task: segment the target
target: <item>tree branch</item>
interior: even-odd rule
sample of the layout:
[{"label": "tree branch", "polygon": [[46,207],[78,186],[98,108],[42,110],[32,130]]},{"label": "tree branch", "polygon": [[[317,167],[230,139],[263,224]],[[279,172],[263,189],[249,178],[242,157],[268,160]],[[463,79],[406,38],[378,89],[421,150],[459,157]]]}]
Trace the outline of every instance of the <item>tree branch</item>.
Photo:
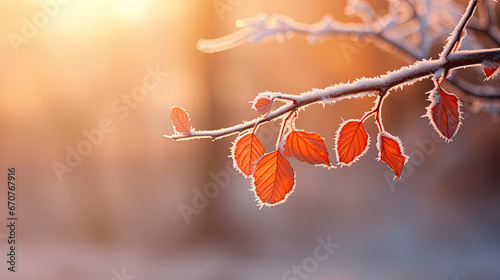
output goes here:
[{"label": "tree branch", "polygon": [[440,56],[442,58],[447,58],[449,54],[457,50],[460,44],[460,43],[464,36],[465,28],[471,17],[472,17],[479,0],[471,0],[467,8],[460,21],[455,28],[451,35],[448,39],[447,43],[445,46],[443,51]]},{"label": "tree branch", "polygon": [[[390,1],[390,12],[384,16],[377,16],[365,1],[350,1],[348,15],[356,15],[363,19],[364,23],[356,24],[338,22],[328,15],[318,22],[311,24],[302,23],[280,14],[273,14],[270,18],[265,14],[259,14],[258,16],[237,21],[237,26],[241,29],[226,36],[214,39],[199,39],[197,47],[201,52],[212,53],[227,50],[248,42],[289,39],[295,34],[301,34],[306,35],[309,41],[315,42],[327,36],[353,37],[385,42],[397,49],[401,54],[409,56],[414,60],[421,60],[427,58],[432,43],[443,36],[430,35],[430,28],[441,28],[434,23],[430,23],[430,13],[438,13],[438,16],[444,16],[442,8],[437,2],[425,1],[425,10],[418,12],[411,2],[405,0],[404,2],[410,10],[405,16],[398,15],[398,8],[397,1]],[[466,11],[457,25],[442,53],[448,53],[448,49],[452,50],[473,13],[478,1],[471,1]],[[500,46],[500,32],[496,25],[495,2],[489,1],[485,4],[488,9],[487,17],[489,26],[481,27],[483,32]],[[461,90],[465,93],[474,97],[487,99],[500,98],[500,90],[493,91],[489,90],[487,94],[482,94],[484,90],[472,88],[474,85],[470,84]],[[413,46],[403,39],[416,32],[420,33],[421,39],[419,46]],[[419,21],[417,25],[412,24],[407,29],[403,26],[413,20]],[[450,83],[458,87],[460,78],[454,78]],[[473,21],[472,28],[479,28]],[[374,43],[375,47],[382,45]]]},{"label": "tree branch", "polygon": [[265,123],[276,119],[293,110],[303,109],[310,104],[321,102],[326,103],[333,103],[346,98],[355,97],[374,96],[374,92],[383,92],[388,91],[394,88],[401,88],[405,85],[433,76],[437,72],[442,69],[446,71],[451,69],[468,67],[479,65],[486,60],[496,61],[500,60],[500,48],[495,49],[471,51],[460,51],[448,54],[447,59],[426,60],[417,62],[411,66],[402,68],[396,71],[375,78],[361,79],[345,84],[339,84],[323,89],[310,91],[299,95],[281,94],[277,93],[270,96],[293,101],[293,103],[286,104],[271,112],[265,117],[258,118],[251,121],[223,129],[215,130],[210,130],[194,131],[189,135],[184,135],[178,134],[169,136],[165,135],[164,136],[175,140],[184,139],[209,138],[220,138],[224,137],[253,128],[256,125]]},{"label": "tree branch", "polygon": [[402,51],[420,59],[424,59],[426,54],[406,43],[402,40],[398,40],[387,35],[384,31],[393,28],[397,25],[395,18],[389,17],[381,17],[374,21],[369,23],[356,24],[350,23],[342,23],[335,20],[329,15],[324,16],[319,22],[311,24],[297,22],[290,18],[280,14],[273,14],[270,18],[265,14],[260,14],[255,17],[237,21],[236,25],[241,29],[231,34],[215,39],[200,39],[197,44],[197,48],[201,51],[207,53],[214,53],[230,49],[248,42],[268,41],[273,39],[280,40],[289,39],[295,34],[300,34],[307,35],[307,39],[311,42],[316,42],[327,36],[353,37],[368,39],[383,39]]}]

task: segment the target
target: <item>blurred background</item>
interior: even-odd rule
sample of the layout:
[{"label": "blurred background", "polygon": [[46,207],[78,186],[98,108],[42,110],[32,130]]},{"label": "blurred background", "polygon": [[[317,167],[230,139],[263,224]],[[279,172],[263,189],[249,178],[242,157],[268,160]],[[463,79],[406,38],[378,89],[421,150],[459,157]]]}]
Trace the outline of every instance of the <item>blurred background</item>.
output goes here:
[{"label": "blurred background", "polygon": [[[282,43],[247,44],[225,52],[204,55],[195,48],[198,39],[223,36],[236,30],[234,21],[261,13],[277,12],[311,24],[329,13],[341,21],[360,22],[344,15],[345,1],[251,1],[83,0],[61,1],[0,0],[0,156],[4,189],[0,191],[0,278],[8,280],[110,280],[173,279],[177,280],[290,279],[500,279],[500,126],[489,113],[471,113],[465,105],[463,125],[452,143],[443,143],[423,116],[428,102],[424,93],[433,88],[429,79],[391,94],[384,104],[384,125],[389,132],[400,137],[410,158],[398,182],[385,163],[376,161],[376,126],[370,119],[366,126],[373,142],[367,154],[352,166],[328,170],[291,159],[296,175],[296,189],[284,205],[259,209],[250,188],[251,182],[235,172],[228,157],[234,136],[215,141],[205,140],[175,142],[162,136],[172,133],[170,110],[175,104],[189,111],[195,129],[214,129],[233,125],[259,116],[248,104],[258,93],[268,90],[294,94],[360,78],[381,75],[413,61],[362,41],[335,39],[310,45],[301,35]],[[314,105],[302,112],[296,127],[323,135],[329,149],[333,149],[335,132],[343,119],[358,118],[374,105],[371,97],[324,106]],[[16,167],[17,262],[15,274],[7,270],[7,167]],[[268,152],[273,148],[280,127],[276,121],[259,128],[259,135]],[[341,244],[324,260],[310,261],[320,243],[317,238]],[[387,1],[371,1],[379,14],[387,13]],[[302,274],[283,275],[295,265],[302,268]],[[498,88],[498,79],[487,82]],[[334,152],[330,150],[330,159],[335,163]],[[210,197],[200,198],[205,191]]]}]

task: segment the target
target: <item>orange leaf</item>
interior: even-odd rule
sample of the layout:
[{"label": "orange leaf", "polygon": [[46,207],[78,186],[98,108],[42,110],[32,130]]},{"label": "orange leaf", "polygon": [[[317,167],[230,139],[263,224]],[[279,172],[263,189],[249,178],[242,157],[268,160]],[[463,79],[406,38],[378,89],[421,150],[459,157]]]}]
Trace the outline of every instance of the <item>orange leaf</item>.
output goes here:
[{"label": "orange leaf", "polygon": [[271,111],[273,104],[273,100],[268,96],[258,96],[254,101],[252,105],[252,108],[256,110],[262,115],[266,115]]},{"label": "orange leaf", "polygon": [[284,146],[284,155],[287,157],[293,156],[299,160],[305,162],[312,164],[318,164],[323,165],[330,166],[329,155],[323,138],[319,135],[315,133],[309,133],[302,131],[298,131],[294,130],[289,133],[286,139]]},{"label": "orange leaf", "polygon": [[403,144],[401,144],[401,140],[397,137],[393,136],[386,132],[381,132],[378,134],[378,138],[377,147],[379,152],[378,155],[378,159],[386,163],[393,170],[396,175],[396,177],[401,178],[401,171],[403,171],[403,167],[408,159],[408,156],[404,154]]},{"label": "orange leaf", "polygon": [[441,136],[442,137],[449,141],[455,136],[461,123],[460,121],[461,115],[460,109],[461,104],[457,96],[451,93],[446,92],[438,83],[429,96],[429,100],[433,103],[427,107],[427,115],[430,119],[431,123]]},{"label": "orange leaf", "polygon": [[364,128],[363,123],[359,120],[348,120],[343,123],[340,127],[336,134],[336,145],[335,149],[338,162],[344,165],[349,165],[358,160],[361,156],[365,154],[368,149],[369,137]]},{"label": "orange leaf", "polygon": [[497,71],[499,65],[497,62],[489,61],[485,61],[482,63],[483,69],[483,71],[487,79],[489,78],[493,78]]},{"label": "orange leaf", "polygon": [[257,163],[253,181],[255,193],[261,205],[266,205],[271,206],[285,202],[287,197],[290,195],[294,188],[295,182],[295,174],[287,159],[279,151],[275,151],[264,156]]},{"label": "orange leaf", "polygon": [[255,166],[255,162],[264,155],[264,148],[262,143],[256,135],[252,133],[243,136],[237,139],[233,147],[232,152],[235,167],[238,170],[246,176],[246,177],[251,176]]},{"label": "orange leaf", "polygon": [[400,178],[402,170],[408,158],[405,154],[401,142],[398,138],[393,136],[386,132],[381,132],[378,136],[377,148],[379,149],[379,157],[378,159],[383,161],[392,169],[393,169],[397,178]]},{"label": "orange leaf", "polygon": [[192,129],[189,116],[186,111],[182,108],[178,107],[173,107],[171,111],[171,117],[175,133],[176,132],[185,135],[190,135]]}]

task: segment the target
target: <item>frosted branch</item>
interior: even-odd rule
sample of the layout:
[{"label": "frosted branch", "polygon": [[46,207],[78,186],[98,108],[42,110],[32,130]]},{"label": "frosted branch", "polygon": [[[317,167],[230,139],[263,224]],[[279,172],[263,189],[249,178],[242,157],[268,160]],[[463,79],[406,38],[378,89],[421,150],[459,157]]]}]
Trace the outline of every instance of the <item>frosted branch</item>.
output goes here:
[{"label": "frosted branch", "polygon": [[265,123],[274,120],[293,110],[305,109],[308,105],[315,103],[333,103],[347,98],[358,97],[372,96],[377,92],[384,92],[396,88],[401,88],[405,85],[413,83],[419,80],[434,76],[438,71],[469,67],[479,65],[485,60],[489,60],[496,61],[500,60],[500,48],[498,49],[471,51],[460,51],[449,54],[447,60],[440,59],[419,61],[411,66],[405,67],[393,72],[388,73],[379,77],[360,79],[350,83],[343,84],[339,84],[322,89],[317,89],[297,95],[284,94],[276,93],[270,94],[272,98],[278,98],[293,101],[271,112],[265,117],[258,118],[251,121],[223,129],[194,131],[189,135],[182,135],[164,136],[175,140],[180,139],[213,138],[220,138],[253,128],[255,125]]},{"label": "frosted branch", "polygon": [[443,51],[440,56],[442,58],[447,58],[448,55],[458,49],[462,40],[465,36],[466,29],[465,28],[467,24],[472,17],[479,0],[471,0],[464,14],[448,39]]},{"label": "frosted branch", "polygon": [[[226,36],[214,39],[200,39],[197,46],[200,51],[210,53],[228,50],[248,42],[253,43],[261,41],[283,40],[288,39],[297,34],[305,35],[308,40],[313,43],[328,37],[341,37],[367,39],[379,46],[384,44],[376,44],[380,41],[390,44],[402,54],[407,55],[416,60],[421,60],[428,57],[432,46],[441,41],[450,28],[455,26],[455,35],[450,36],[450,41],[455,42],[462,32],[456,33],[457,29],[462,31],[470,17],[478,1],[472,1],[464,16],[461,8],[450,1],[412,0],[397,1],[393,0],[389,1],[389,12],[383,16],[378,16],[373,9],[367,2],[358,0],[349,0],[345,9],[347,15],[360,17],[364,22],[360,24],[338,22],[328,15],[318,22],[311,24],[297,22],[290,18],[279,14],[274,14],[270,17],[265,14],[237,21],[235,25],[241,29]],[[500,32],[496,25],[495,2],[491,1],[483,1],[487,10],[487,24],[479,27],[476,22],[472,22],[472,29],[478,29],[489,37],[500,46]],[[491,98],[492,95],[482,95],[483,90],[471,89],[473,85],[462,89],[464,93],[479,97]],[[420,42],[416,44],[410,40],[416,34],[420,36]],[[467,41],[464,48],[484,48],[484,46],[470,46],[471,41]],[[451,83],[457,85],[459,78],[455,78]],[[448,46],[443,51],[443,55],[447,50]],[[450,43],[452,49],[454,44]]]},{"label": "frosted branch", "polygon": [[390,36],[389,32],[394,31],[398,26],[398,18],[394,18],[389,15],[372,20],[375,14],[364,5],[361,6],[363,12],[360,12],[360,3],[352,10],[353,14],[360,15],[364,20],[369,21],[361,24],[347,23],[343,23],[335,20],[329,15],[324,16],[320,21],[312,24],[302,23],[280,14],[274,14],[270,16],[262,14],[249,18],[237,21],[236,26],[241,29],[233,33],[216,39],[200,39],[197,44],[197,48],[201,51],[207,53],[213,53],[228,50],[243,44],[274,40],[281,41],[288,39],[297,34],[305,35],[308,41],[312,43],[316,42],[328,36],[368,39],[381,39],[388,42],[414,57],[419,58],[424,58],[426,54],[422,53],[419,49],[403,41],[398,40],[397,36]]}]

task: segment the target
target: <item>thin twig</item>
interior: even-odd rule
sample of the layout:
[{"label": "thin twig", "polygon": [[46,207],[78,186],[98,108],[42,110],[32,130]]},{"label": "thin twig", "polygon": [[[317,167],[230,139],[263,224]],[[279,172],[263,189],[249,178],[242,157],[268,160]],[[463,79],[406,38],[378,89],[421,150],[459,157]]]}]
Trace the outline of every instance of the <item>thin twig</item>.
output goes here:
[{"label": "thin twig", "polygon": [[447,42],[442,53],[441,52],[440,58],[445,59],[447,58],[449,54],[457,50],[457,47],[462,39],[462,36],[465,31],[465,27],[470,19],[472,17],[479,0],[471,0],[466,10],[461,19],[452,33]]}]

